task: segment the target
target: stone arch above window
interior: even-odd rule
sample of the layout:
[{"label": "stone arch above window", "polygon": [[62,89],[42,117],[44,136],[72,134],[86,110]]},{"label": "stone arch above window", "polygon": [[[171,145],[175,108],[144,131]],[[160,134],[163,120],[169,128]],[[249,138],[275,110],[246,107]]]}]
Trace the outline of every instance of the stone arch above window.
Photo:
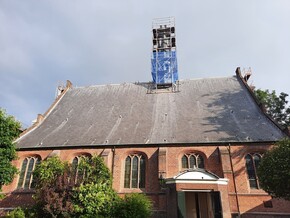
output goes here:
[{"label": "stone arch above window", "polygon": [[262,155],[258,153],[250,153],[245,156],[246,166],[247,173],[249,182],[250,188],[254,189],[258,189],[260,188],[257,173],[257,169],[262,157]]},{"label": "stone arch above window", "polygon": [[145,188],[145,159],[144,155],[138,154],[131,154],[133,155],[128,155],[125,160],[125,164],[124,183],[124,188]]},{"label": "stone arch above window", "polygon": [[35,182],[33,178],[33,172],[36,166],[36,165],[40,163],[41,159],[39,156],[29,156],[31,157],[27,157],[23,160],[20,172],[19,181],[18,179],[18,184],[17,188],[27,189],[31,189],[35,188]]},{"label": "stone arch above window", "polygon": [[197,168],[205,168],[204,160],[203,156],[197,153],[186,153],[188,154],[184,154],[181,159],[181,166],[182,170]]}]

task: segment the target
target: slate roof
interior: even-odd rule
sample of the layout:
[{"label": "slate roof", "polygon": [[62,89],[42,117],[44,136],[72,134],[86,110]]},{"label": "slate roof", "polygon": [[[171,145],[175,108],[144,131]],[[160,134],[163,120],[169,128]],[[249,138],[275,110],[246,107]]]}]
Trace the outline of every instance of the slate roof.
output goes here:
[{"label": "slate roof", "polygon": [[275,141],[285,137],[284,133],[262,112],[239,77],[235,76],[223,78],[211,78],[180,81],[179,92],[173,93],[166,93],[148,94],[147,85],[130,83],[115,85],[106,85],[70,88],[46,117],[41,124],[18,139],[17,146],[21,148],[40,147],[52,147],[97,145],[129,145],[173,143],[203,143],[226,142],[252,142]]}]

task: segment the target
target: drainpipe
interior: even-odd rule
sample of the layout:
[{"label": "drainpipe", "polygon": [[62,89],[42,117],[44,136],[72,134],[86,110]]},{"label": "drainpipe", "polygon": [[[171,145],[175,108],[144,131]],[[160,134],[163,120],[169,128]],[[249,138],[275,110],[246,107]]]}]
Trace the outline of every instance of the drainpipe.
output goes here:
[{"label": "drainpipe", "polygon": [[114,168],[115,154],[115,145],[112,149],[113,154],[112,161],[112,168],[111,166],[112,170],[112,178],[114,178],[113,174],[114,176]]},{"label": "drainpipe", "polygon": [[236,184],[236,180],[234,171],[233,167],[232,158],[231,149],[231,145],[229,142],[228,149],[230,160],[231,170],[233,174],[233,178],[234,188],[236,200],[237,203],[238,217],[240,217],[240,209],[238,196]]}]

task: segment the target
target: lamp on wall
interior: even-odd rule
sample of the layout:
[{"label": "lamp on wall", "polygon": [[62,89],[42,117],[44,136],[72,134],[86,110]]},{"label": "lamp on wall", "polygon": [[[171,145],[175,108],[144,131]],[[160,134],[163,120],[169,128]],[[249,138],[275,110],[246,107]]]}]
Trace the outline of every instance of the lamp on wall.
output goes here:
[{"label": "lamp on wall", "polygon": [[159,172],[159,178],[158,176],[160,186],[162,190],[163,189],[166,188],[166,182],[164,176],[162,175],[166,173],[164,172]]}]

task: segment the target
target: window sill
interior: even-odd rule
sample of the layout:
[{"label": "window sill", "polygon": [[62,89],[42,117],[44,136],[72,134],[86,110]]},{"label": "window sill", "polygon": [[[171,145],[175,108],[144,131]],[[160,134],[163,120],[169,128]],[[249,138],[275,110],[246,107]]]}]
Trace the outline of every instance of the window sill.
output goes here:
[{"label": "window sill", "polygon": [[145,188],[124,188],[118,193],[122,194],[125,193],[123,194],[130,193],[144,193],[145,192]]},{"label": "window sill", "polygon": [[250,188],[249,193],[252,194],[269,194],[266,192],[262,189],[260,189]]}]

